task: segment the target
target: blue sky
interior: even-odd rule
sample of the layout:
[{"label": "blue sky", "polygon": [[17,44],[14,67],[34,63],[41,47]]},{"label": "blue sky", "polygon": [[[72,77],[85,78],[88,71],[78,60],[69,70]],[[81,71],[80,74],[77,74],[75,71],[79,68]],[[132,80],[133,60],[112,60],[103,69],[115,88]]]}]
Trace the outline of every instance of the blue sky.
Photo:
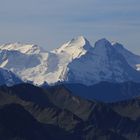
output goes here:
[{"label": "blue sky", "polygon": [[0,0],[0,44],[5,43],[13,42],[32,43],[45,47],[49,50],[61,46],[65,42],[77,36],[82,35],[89,39],[93,44],[97,40],[102,38],[106,38],[112,41],[117,41],[125,45],[129,49],[138,54],[140,54],[140,0],[86,0],[25,0]]}]

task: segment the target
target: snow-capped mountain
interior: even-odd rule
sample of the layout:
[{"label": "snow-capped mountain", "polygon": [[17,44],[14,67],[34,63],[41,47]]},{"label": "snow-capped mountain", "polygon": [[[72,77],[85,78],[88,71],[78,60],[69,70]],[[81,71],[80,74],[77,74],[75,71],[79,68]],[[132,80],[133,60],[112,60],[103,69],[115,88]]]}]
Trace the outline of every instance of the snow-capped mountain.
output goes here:
[{"label": "snow-capped mountain", "polygon": [[135,81],[140,82],[140,73],[130,66],[123,55],[116,49],[115,44],[112,45],[108,40],[102,39],[96,42],[94,47],[92,47],[87,39],[82,36],[75,38],[61,46],[61,47],[54,50],[50,52],[48,52],[40,48],[39,46],[35,45],[17,44],[19,43],[13,44],[8,44],[0,46],[0,67],[10,70],[19,76],[22,80],[27,81],[31,81],[35,84],[40,85],[47,82],[49,84],[54,84],[59,82],[78,83],[89,85],[102,81],[120,82],[129,81]]},{"label": "snow-capped mountain", "polygon": [[132,81],[140,81],[140,73],[138,72],[130,66],[128,64],[123,56],[114,49],[110,42],[105,39],[98,40],[95,44],[94,48],[92,48],[85,53],[85,55],[83,55],[79,58],[77,58],[70,63],[69,62],[67,74],[66,72],[64,81],[72,82],[75,81],[76,83],[80,83],[88,85],[91,85],[98,82],[103,81],[117,82]]},{"label": "snow-capped mountain", "polygon": [[114,46],[116,50],[124,56],[129,65],[130,65],[137,70],[140,71],[140,56],[135,54],[131,52],[125,48],[124,48],[122,44],[118,43],[113,43],[112,45]]},{"label": "snow-capped mountain", "polygon": [[33,45],[28,45],[16,44],[15,48],[15,44],[7,45],[9,46],[5,45],[0,46],[0,67],[3,67],[9,69],[13,72],[15,73],[23,79],[21,80],[27,81],[25,80],[31,81],[35,84],[40,85],[44,83],[45,82],[52,83],[50,84],[55,83],[59,81],[62,81],[63,77],[63,75],[67,69],[67,65],[74,59],[79,57],[85,53],[91,47],[88,41],[83,37],[79,37],[77,38],[72,40],[65,44],[61,47],[51,52],[42,51],[38,51],[35,53],[34,49],[36,50]]},{"label": "snow-capped mountain", "polygon": [[21,44],[15,43],[17,44],[8,44],[0,46],[0,67],[10,70],[19,76],[24,81],[33,81],[34,84],[41,84],[45,81],[44,73],[46,73],[48,57],[48,53],[39,47],[35,45],[29,45]]},{"label": "snow-capped mountain", "polygon": [[32,44],[21,44],[17,42],[18,43],[14,43],[4,44],[0,46],[0,50],[7,50],[12,51],[10,50],[14,51],[12,50],[18,51],[25,54],[38,54],[39,52],[43,52],[44,51],[43,48],[40,47],[36,45]]},{"label": "snow-capped mountain", "polygon": [[[82,36],[75,38],[61,46],[61,47],[51,52],[54,53],[57,58],[57,61],[54,62],[58,62],[54,64],[55,68],[53,72],[49,73],[47,77],[46,76],[48,83],[55,83],[59,81],[60,82],[65,82],[69,81],[67,79],[67,75],[69,71],[70,71],[69,66],[74,60],[75,62],[75,59],[81,58],[84,54],[85,56],[88,51],[92,51],[93,47],[90,45],[89,41]],[[81,69],[78,70],[81,71]],[[76,65],[75,67],[77,67]]]},{"label": "snow-capped mountain", "polygon": [[0,68],[0,85],[5,85],[10,86],[21,83],[23,82],[21,81],[20,78],[10,71],[2,68]]}]

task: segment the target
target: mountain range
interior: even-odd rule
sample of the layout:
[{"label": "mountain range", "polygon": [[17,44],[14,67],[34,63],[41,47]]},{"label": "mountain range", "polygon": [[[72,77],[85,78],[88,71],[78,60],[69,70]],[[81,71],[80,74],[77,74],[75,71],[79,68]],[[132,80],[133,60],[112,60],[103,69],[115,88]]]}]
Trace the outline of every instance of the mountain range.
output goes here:
[{"label": "mountain range", "polygon": [[140,102],[139,97],[130,100],[113,103],[105,103],[97,101],[96,100],[92,101],[86,100],[76,96],[71,95],[70,91],[62,85],[57,86],[46,89],[34,86],[30,84],[21,84],[10,87],[4,86],[0,86],[0,138],[4,140],[40,140],[38,139],[45,140],[47,139],[52,140],[72,140],[70,139],[77,140],[140,140],[140,129],[139,125],[140,121]]},{"label": "mountain range", "polygon": [[21,43],[5,44],[0,46],[0,139],[5,140],[85,140],[140,140],[140,60],[140,56],[134,54],[125,48],[119,43],[112,43],[105,39],[98,40],[93,47],[88,40],[82,36],[80,36],[71,40],[55,50],[49,52],[39,46],[31,44],[19,44]]},{"label": "mountain range", "polygon": [[[88,86],[81,84],[64,84],[65,88],[66,88],[71,91],[71,93],[72,95],[81,97],[85,99],[92,100],[96,100],[109,103],[110,102],[116,102],[125,100],[132,99],[136,97],[140,96],[140,83],[133,82],[131,81],[127,81],[129,82],[118,83],[106,82],[102,82],[92,85]],[[44,88],[48,88],[46,85]]]},{"label": "mountain range", "polygon": [[134,54],[124,48],[121,44],[117,43],[111,43],[105,39],[98,40],[95,44],[93,48],[87,39],[81,36],[71,40],[60,47],[54,50],[49,52],[35,45],[15,43],[13,44],[5,44],[0,46],[0,67],[6,69],[7,69],[19,77],[22,81],[27,82],[33,83],[35,85],[39,85],[45,84],[54,85],[60,83],[73,83],[87,85],[87,86],[92,85],[98,83],[102,81],[115,82],[119,82],[117,83],[129,81],[140,82],[140,71],[139,73],[140,56]]}]

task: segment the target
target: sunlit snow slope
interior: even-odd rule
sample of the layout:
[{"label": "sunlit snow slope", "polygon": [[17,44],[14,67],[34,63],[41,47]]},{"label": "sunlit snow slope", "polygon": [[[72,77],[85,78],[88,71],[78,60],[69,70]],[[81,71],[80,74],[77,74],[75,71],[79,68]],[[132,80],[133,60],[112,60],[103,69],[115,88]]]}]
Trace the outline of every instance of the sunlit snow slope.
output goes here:
[{"label": "sunlit snow slope", "polygon": [[[42,85],[43,83],[54,84],[60,82],[75,83],[79,83],[87,85],[91,85],[98,82],[103,81],[117,82],[132,81],[140,81],[140,73],[136,69],[135,63],[131,63],[124,54],[120,52],[118,48],[115,44],[111,44],[108,40],[104,39],[99,40],[96,42],[94,47],[92,47],[87,39],[82,36],[75,38],[61,46],[61,47],[49,52],[46,51],[36,45],[22,44],[17,43],[11,44],[7,44],[0,46],[0,67],[10,70],[19,76],[22,80],[26,81],[30,81],[38,85]],[[133,59],[133,57],[135,56],[131,55]]]}]

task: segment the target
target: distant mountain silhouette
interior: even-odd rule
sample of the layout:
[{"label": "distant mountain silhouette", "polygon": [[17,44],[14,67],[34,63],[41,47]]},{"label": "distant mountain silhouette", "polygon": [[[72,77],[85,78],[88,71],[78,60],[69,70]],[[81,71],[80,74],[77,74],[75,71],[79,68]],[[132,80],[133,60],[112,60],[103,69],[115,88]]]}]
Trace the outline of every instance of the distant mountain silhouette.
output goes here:
[{"label": "distant mountain silhouette", "polygon": [[137,83],[129,81],[127,82],[120,83],[102,82],[98,83],[91,86],[87,86],[80,84],[64,84],[65,87],[70,91],[72,95],[78,96],[87,99],[92,100],[96,100],[106,102],[115,102],[123,100],[131,99],[135,97],[140,96],[140,83]]}]

